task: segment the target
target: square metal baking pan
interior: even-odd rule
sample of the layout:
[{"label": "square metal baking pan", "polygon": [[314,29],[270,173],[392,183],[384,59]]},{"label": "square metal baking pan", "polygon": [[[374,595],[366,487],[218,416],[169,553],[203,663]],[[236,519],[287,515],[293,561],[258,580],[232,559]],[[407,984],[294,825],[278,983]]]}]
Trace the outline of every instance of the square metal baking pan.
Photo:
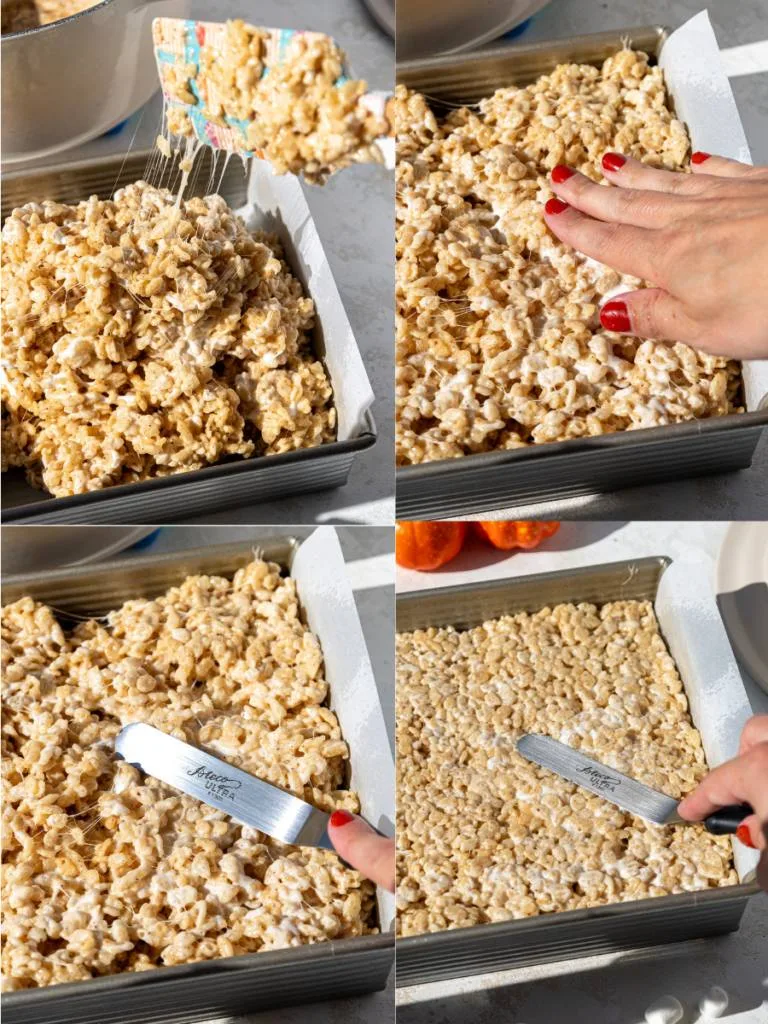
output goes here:
[{"label": "square metal baking pan", "polygon": [[[397,938],[397,987],[401,987],[476,974],[481,974],[590,955],[633,949],[722,934],[737,929],[749,898],[760,891],[758,884],[744,882],[730,886],[578,910],[544,914],[536,917]],[[404,594],[397,598],[397,632],[449,625],[465,630],[491,618],[568,602],[587,602],[599,605],[616,600],[654,600],[669,560],[662,556],[496,581],[476,583]]]},{"label": "square metal baking pan", "polygon": [[[398,519],[446,518],[578,496],[748,467],[768,419],[768,395],[759,410],[632,431],[530,446],[522,449],[475,454],[398,468],[396,476]],[[428,58],[399,63],[397,81],[426,95],[439,115],[452,107],[475,103],[503,86],[526,85],[564,61],[599,65],[629,39],[632,46],[657,58],[668,32],[664,27],[650,26],[574,37],[566,40],[488,49],[476,53]]]},{"label": "square metal baking pan", "polygon": [[[147,1024],[161,1020],[166,1024],[184,1024],[307,1002],[356,996],[383,989],[394,960],[394,934],[384,933],[214,960],[135,973],[118,974],[3,994],[0,1003],[4,1024]],[[254,554],[279,564],[288,575],[300,543],[291,537],[276,537],[258,544],[238,543],[88,566],[4,577],[2,585],[3,604],[27,595],[53,606],[65,626],[84,617],[101,616],[132,598],[155,598],[191,574],[216,574],[230,577],[254,558]]]},{"label": "square metal baking pan", "polygon": [[[347,480],[355,455],[375,444],[377,433],[373,417],[368,412],[364,427],[358,436],[284,454],[226,461],[197,470],[67,497],[53,497],[28,485],[21,469],[14,468],[3,474],[2,521],[11,523],[65,523],[136,524],[174,522],[190,517],[243,505],[342,486]],[[120,187],[145,177],[150,151],[138,151],[127,155],[79,162],[33,172],[21,171],[3,175],[2,218],[24,203],[46,199],[72,203],[94,194],[107,199]],[[232,208],[242,207],[247,201],[247,184],[241,162],[229,161],[218,190]],[[211,151],[200,152],[187,194],[204,195],[211,180]],[[289,246],[285,254],[292,271],[309,290]],[[313,334],[319,356],[323,355],[322,317]]]}]

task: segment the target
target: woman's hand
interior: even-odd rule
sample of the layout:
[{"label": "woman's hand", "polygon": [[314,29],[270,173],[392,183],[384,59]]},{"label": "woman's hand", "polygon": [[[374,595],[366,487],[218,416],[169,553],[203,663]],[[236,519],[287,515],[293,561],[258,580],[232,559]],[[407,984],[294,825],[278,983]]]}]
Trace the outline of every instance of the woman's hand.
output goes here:
[{"label": "woman's hand", "polygon": [[328,830],[329,836],[338,854],[348,863],[377,884],[391,892],[395,891],[395,840],[380,835],[361,818],[346,811],[338,810],[331,815]]},{"label": "woman's hand", "polygon": [[605,177],[613,187],[602,186],[570,168],[559,166],[552,171],[552,188],[559,198],[549,200],[545,207],[545,222],[560,240],[616,270],[651,282],[655,287],[628,292],[604,304],[599,315],[605,330],[648,338],[686,343],[714,355],[742,359],[768,358],[768,168],[758,168],[703,153],[692,154],[692,175],[660,170],[619,154],[606,152],[602,161]]},{"label": "woman's hand", "polygon": [[749,803],[755,812],[743,821],[736,834],[738,838],[747,845],[762,851],[757,873],[758,883],[768,892],[768,714],[750,718],[742,733],[738,756],[715,769],[680,803],[678,811],[682,818],[693,821],[701,820],[714,811],[727,805]]}]

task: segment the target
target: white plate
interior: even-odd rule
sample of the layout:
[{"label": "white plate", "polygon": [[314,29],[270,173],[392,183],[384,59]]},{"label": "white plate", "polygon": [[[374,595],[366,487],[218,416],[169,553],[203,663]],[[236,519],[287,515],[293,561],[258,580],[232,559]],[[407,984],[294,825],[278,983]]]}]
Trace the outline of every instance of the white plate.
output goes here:
[{"label": "white plate", "polygon": [[768,693],[768,522],[737,522],[730,525],[722,542],[716,569],[716,586],[720,610],[735,653],[742,665],[762,688]]}]

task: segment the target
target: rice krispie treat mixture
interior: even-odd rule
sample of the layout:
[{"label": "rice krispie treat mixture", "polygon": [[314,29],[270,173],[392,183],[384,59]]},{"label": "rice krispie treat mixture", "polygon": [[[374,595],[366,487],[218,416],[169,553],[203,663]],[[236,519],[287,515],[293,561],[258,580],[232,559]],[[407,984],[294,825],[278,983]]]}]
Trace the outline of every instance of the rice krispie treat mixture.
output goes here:
[{"label": "rice krispie treat mixture", "polygon": [[130,600],[103,621],[89,620],[65,634],[50,608],[25,598],[3,609],[3,833],[4,987],[12,990],[364,934],[374,931],[374,887],[330,851],[282,844],[114,759],[113,740],[123,725],[142,721],[210,752],[322,808],[360,810],[356,794],[344,788],[348,751],[335,716],[324,704],[327,691],[319,642],[302,622],[294,582],[280,576],[279,566],[256,560],[233,578],[193,576],[155,600]]},{"label": "rice krispie treat mixture", "polygon": [[525,88],[502,88],[473,109],[461,108],[439,121],[423,96],[398,86],[395,104],[397,135],[397,458],[407,464],[739,412],[739,365],[686,347],[646,341],[604,331],[597,316],[602,299],[641,285],[637,279],[619,274],[560,243],[545,226],[542,207],[551,194],[548,173],[562,162],[601,182],[601,159],[605,151],[620,151],[665,169],[680,170],[688,166],[689,142],[684,127],[668,110],[661,69],[649,66],[646,55],[624,49],[597,67],[565,64]]},{"label": "rice krispie treat mixture", "polygon": [[3,0],[1,7],[2,13],[2,33],[7,33],[23,31],[63,19],[97,5],[102,0]]},{"label": "rice krispie treat mixture", "polygon": [[651,603],[624,600],[602,606],[565,604],[496,619],[462,632],[449,627],[415,631],[397,636],[398,929],[403,936],[737,883],[729,837],[712,837],[702,826],[658,827],[630,814],[520,757],[515,741],[526,731],[547,734],[650,786],[680,799],[707,773],[699,733],[692,725],[681,681],[661,635]]},{"label": "rice krispie treat mixture", "polygon": [[8,216],[2,232],[4,252],[2,291],[5,420],[3,434],[4,466],[24,466],[30,482],[58,497],[200,468],[233,456],[269,455],[315,446],[334,438],[336,422],[330,382],[310,343],[315,306],[287,267],[277,238],[249,231],[220,196],[183,199],[139,181],[118,191],[112,200],[89,199],[73,206],[49,201],[25,205]]},{"label": "rice krispie treat mixture", "polygon": [[[248,123],[247,138],[250,148],[269,161],[278,173],[302,174],[309,183],[322,183],[332,173],[357,162],[382,162],[384,156],[375,141],[389,132],[390,126],[382,105],[373,102],[365,81],[348,79],[344,72],[344,54],[330,37],[314,32],[271,33],[235,19],[224,26],[198,26],[199,64],[163,63],[160,75],[166,97],[184,104],[202,104],[206,120],[224,125],[228,119]],[[184,23],[159,20],[155,27],[155,45],[172,52],[185,52],[183,41]],[[170,106],[167,113],[168,129],[172,135],[192,136],[192,124],[182,108]]]}]

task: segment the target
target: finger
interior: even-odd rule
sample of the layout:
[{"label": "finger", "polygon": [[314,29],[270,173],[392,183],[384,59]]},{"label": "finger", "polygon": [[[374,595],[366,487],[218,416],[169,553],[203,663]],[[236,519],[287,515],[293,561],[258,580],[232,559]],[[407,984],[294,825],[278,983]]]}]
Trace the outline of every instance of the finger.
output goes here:
[{"label": "finger", "polygon": [[654,238],[655,232],[629,225],[602,222],[585,215],[558,198],[552,198],[544,206],[545,221],[556,237],[591,257],[620,272],[646,279],[653,279],[654,272],[658,270],[658,243]]},{"label": "finger", "polygon": [[335,811],[330,817],[328,833],[335,850],[342,858],[368,878],[392,893],[395,888],[395,840],[380,835],[361,818],[346,811]]},{"label": "finger", "polygon": [[[768,170],[702,153],[693,155],[691,166],[692,173],[686,173],[657,169],[625,155],[608,152],[602,157],[602,168],[605,179],[622,189],[660,192],[694,201],[701,197],[706,198],[735,196],[741,199],[744,195],[742,184],[745,179],[762,181],[768,181]],[[694,162],[694,157],[700,157],[699,162]],[[709,172],[708,167],[713,167],[713,173]]]},{"label": "finger", "polygon": [[600,310],[600,322],[606,330],[645,338],[694,344],[702,332],[701,327],[687,315],[681,303],[663,290],[651,288],[628,292],[604,304]]},{"label": "finger", "polygon": [[597,184],[584,175],[560,164],[551,171],[551,186],[554,192],[580,211],[600,220],[609,221],[649,228],[665,226],[678,220],[685,211],[681,210],[681,199],[657,191],[629,188],[612,188]]},{"label": "finger", "polygon": [[768,820],[768,746],[767,742],[757,744],[746,753],[727,762],[711,771],[694,791],[681,802],[678,808],[679,815],[688,820],[701,820],[718,808],[741,803],[749,803],[762,822]]},{"label": "finger", "polygon": [[739,754],[744,754],[754,746],[759,743],[768,741],[768,714],[752,716],[746,723],[741,734],[739,748]]},{"label": "finger", "polygon": [[694,175],[711,175],[721,177],[747,177],[751,176],[760,171],[751,165],[727,158],[709,154],[701,151],[695,151],[691,157],[691,169]]},{"label": "finger", "polygon": [[749,848],[754,849],[765,849],[768,845],[758,816],[753,814],[744,819],[738,827],[736,833],[737,839]]},{"label": "finger", "polygon": [[606,180],[619,187],[668,193],[672,195],[699,195],[705,186],[701,181],[689,174],[655,168],[631,157],[619,153],[607,152],[602,159],[602,169]]}]

